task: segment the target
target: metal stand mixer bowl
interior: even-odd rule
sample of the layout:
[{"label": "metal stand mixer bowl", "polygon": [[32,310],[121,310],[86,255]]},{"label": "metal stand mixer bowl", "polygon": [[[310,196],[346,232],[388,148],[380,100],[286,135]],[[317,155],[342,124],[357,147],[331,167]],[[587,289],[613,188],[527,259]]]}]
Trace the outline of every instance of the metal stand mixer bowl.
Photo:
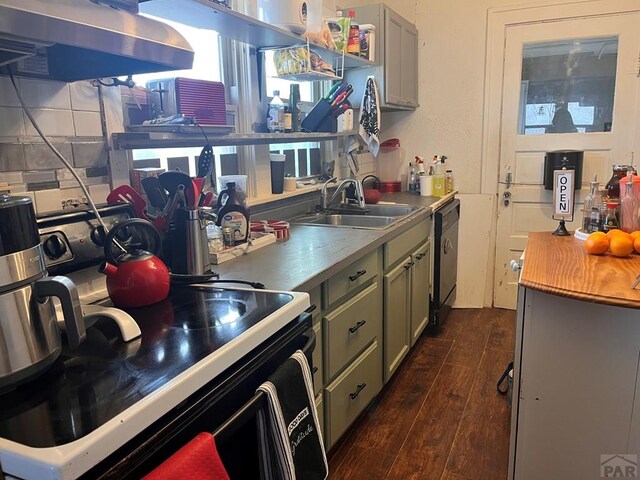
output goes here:
[{"label": "metal stand mixer bowl", "polygon": [[[55,309],[50,297],[57,297],[61,301],[70,348],[76,347],[85,337],[85,329],[77,291],[72,281],[63,276],[47,277],[42,247],[38,233],[32,201],[29,197],[13,197],[3,193],[0,197],[0,391],[37,376],[57,359],[60,354],[62,347]],[[52,245],[47,248],[64,248],[60,244]]]}]

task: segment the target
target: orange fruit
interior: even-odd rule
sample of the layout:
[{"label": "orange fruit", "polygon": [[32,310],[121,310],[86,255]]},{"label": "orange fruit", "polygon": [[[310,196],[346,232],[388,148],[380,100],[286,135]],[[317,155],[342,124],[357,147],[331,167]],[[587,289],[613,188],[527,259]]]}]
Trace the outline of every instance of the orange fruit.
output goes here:
[{"label": "orange fruit", "polygon": [[610,241],[615,237],[623,237],[633,241],[632,237],[627,233],[619,229],[611,229],[613,230],[609,230],[606,234]]},{"label": "orange fruit", "polygon": [[605,233],[601,231],[597,231],[590,234],[589,237],[603,237],[608,238],[606,233]]},{"label": "orange fruit", "polygon": [[609,248],[610,244],[610,241],[605,234],[599,235],[603,232],[595,232],[590,235],[585,241],[584,247],[587,253],[591,254],[600,255],[606,252]]},{"label": "orange fruit", "polygon": [[635,238],[633,243],[634,249],[637,252],[635,253],[640,253],[640,236],[639,236]]},{"label": "orange fruit", "polygon": [[612,254],[618,257],[625,257],[629,255],[633,252],[634,248],[634,242],[629,238],[621,236],[614,236],[610,241],[610,247]]},{"label": "orange fruit", "polygon": [[629,234],[634,240],[634,242],[636,238],[640,237],[640,230],[635,230],[637,231],[634,231]]}]

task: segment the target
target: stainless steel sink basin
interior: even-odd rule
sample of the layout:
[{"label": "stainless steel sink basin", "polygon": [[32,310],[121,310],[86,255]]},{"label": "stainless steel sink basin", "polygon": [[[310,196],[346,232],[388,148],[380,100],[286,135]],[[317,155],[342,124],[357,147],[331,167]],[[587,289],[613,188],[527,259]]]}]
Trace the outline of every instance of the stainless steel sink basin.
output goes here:
[{"label": "stainless steel sink basin", "polygon": [[367,212],[361,212],[337,213],[332,211],[321,213],[311,214],[292,220],[293,224],[325,226],[370,229],[383,229],[388,227],[395,223],[401,221],[423,207],[399,204],[395,205],[383,204],[385,205],[367,205]]},{"label": "stainless steel sink basin", "polygon": [[352,215],[333,214],[320,214],[312,216],[304,217],[295,223],[301,223],[317,225],[344,226],[349,227],[372,228],[383,228],[396,221],[396,217],[380,216]]},{"label": "stainless steel sink basin", "polygon": [[421,208],[421,207],[409,205],[399,204],[394,205],[392,204],[372,204],[365,207],[370,211],[364,215],[381,216],[396,217],[408,215]]}]

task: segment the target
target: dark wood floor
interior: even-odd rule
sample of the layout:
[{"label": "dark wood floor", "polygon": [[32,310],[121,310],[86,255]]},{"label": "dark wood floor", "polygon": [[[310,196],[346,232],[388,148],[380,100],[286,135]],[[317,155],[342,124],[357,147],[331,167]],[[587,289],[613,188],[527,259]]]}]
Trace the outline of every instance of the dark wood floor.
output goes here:
[{"label": "dark wood floor", "polygon": [[510,415],[505,397],[496,393],[495,383],[513,356],[515,321],[515,311],[496,309],[453,309],[439,337],[422,337],[375,402],[358,420],[329,455],[330,479],[367,480],[389,479],[454,480],[501,480],[507,477]]}]

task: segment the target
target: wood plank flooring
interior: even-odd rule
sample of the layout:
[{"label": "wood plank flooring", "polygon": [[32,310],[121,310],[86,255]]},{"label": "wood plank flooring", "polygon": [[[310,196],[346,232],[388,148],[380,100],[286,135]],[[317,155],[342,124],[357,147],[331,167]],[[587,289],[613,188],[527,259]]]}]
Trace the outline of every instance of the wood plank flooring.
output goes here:
[{"label": "wood plank flooring", "polygon": [[507,476],[510,420],[510,410],[504,397],[496,393],[495,383],[513,357],[515,329],[515,312],[501,309],[453,309],[438,337],[421,337],[394,376],[375,401],[329,453],[330,479],[335,480],[504,480]]}]

